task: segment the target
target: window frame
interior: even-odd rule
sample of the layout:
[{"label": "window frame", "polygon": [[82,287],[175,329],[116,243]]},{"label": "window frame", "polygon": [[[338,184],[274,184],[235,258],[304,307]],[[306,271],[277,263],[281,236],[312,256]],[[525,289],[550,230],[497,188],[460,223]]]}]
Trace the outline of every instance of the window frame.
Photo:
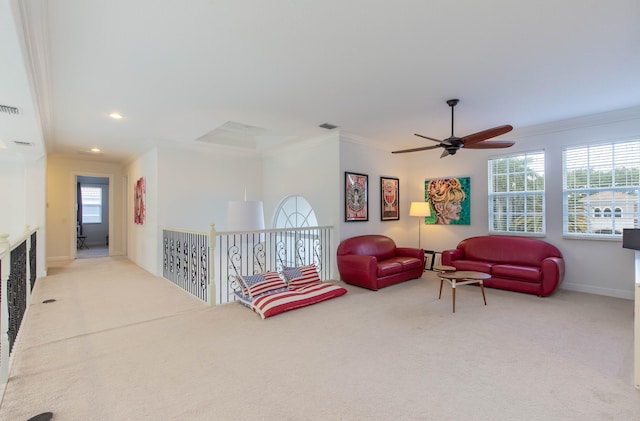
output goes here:
[{"label": "window frame", "polygon": [[[546,153],[545,148],[490,157],[487,162],[488,196],[488,233],[495,235],[511,235],[535,237],[546,237]],[[511,172],[512,160],[526,160],[527,158],[542,159],[542,189],[529,189],[529,183],[526,175],[532,173],[530,166],[524,167],[522,172]],[[507,209],[501,212],[496,212],[495,207],[498,198],[504,198],[503,206],[508,208],[514,206],[513,199],[519,200],[523,203],[521,212],[517,212]],[[495,178],[499,176],[504,178],[506,174],[506,191],[500,192],[494,191]],[[511,229],[510,222],[518,213],[524,222],[524,230]],[[507,173],[496,173],[496,164],[498,160],[507,160]],[[510,191],[511,187],[518,184],[516,180],[511,180],[517,174],[523,174],[522,189]],[[495,228],[501,222],[495,220],[498,214],[505,220],[501,223],[506,224],[506,230],[499,230]],[[534,222],[529,230],[527,222],[530,219],[540,219],[539,223]],[[527,210],[529,207],[540,208],[539,212]],[[535,231],[536,226],[540,227],[540,231]],[[538,172],[532,171],[535,175],[540,176]]]},{"label": "window frame", "polygon": [[[600,240],[621,241],[623,228],[630,228],[629,221],[633,224],[634,229],[639,227],[640,213],[640,154],[623,150],[624,145],[628,144],[632,151],[640,148],[640,138],[630,138],[565,146],[562,151],[563,238],[590,240]],[[567,162],[569,152],[573,155],[585,154],[586,164],[581,167],[573,166],[569,169]],[[596,199],[596,204],[592,204],[591,197],[599,193],[610,193],[612,202],[602,203],[597,203],[601,198]],[[586,185],[577,187],[575,171],[585,171],[585,180],[579,180]],[[581,198],[573,199],[576,208],[569,213],[570,195],[585,196]],[[603,186],[601,180],[609,171],[610,185]],[[569,231],[572,226],[575,230],[580,223],[585,226],[585,232]],[[628,198],[619,198],[619,194],[631,195],[636,194],[635,201]],[[623,209],[622,203],[632,203],[636,209]],[[622,174],[626,184],[622,185],[615,178]],[[597,150],[611,147],[610,157],[604,152]],[[592,214],[591,208],[601,210],[600,215]],[[577,207],[579,201],[583,201],[583,210],[579,211]],[[628,184],[629,171],[634,184]],[[580,217],[586,218],[582,224],[576,220]],[[566,187],[571,183],[575,185],[570,188]],[[570,214],[572,218],[571,224],[569,220]],[[636,171],[635,178],[632,171]],[[573,176],[568,177],[571,171]],[[610,225],[604,226],[609,221]],[[624,172],[619,172],[624,168]]]},{"label": "window frame", "polygon": [[[81,223],[84,225],[93,224],[102,224],[103,222],[104,191],[103,187],[99,185],[84,185],[84,184],[80,186],[82,198],[81,200],[82,204],[82,219]],[[99,203],[95,204],[96,203],[87,204],[83,189],[99,190]],[[92,220],[88,221],[85,219],[87,214],[88,213],[84,211],[88,208],[86,207],[95,208],[98,210],[97,220]]]}]

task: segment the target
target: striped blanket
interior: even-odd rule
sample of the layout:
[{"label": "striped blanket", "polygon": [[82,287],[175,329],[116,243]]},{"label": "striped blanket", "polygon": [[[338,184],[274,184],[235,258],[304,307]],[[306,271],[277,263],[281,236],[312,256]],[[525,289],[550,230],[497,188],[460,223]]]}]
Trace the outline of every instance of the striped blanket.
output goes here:
[{"label": "striped blanket", "polygon": [[239,296],[240,302],[260,315],[262,319],[277,315],[283,312],[310,305],[341,296],[347,293],[346,289],[340,286],[327,282],[316,284],[293,290],[282,290],[260,296],[252,300],[247,296]]}]

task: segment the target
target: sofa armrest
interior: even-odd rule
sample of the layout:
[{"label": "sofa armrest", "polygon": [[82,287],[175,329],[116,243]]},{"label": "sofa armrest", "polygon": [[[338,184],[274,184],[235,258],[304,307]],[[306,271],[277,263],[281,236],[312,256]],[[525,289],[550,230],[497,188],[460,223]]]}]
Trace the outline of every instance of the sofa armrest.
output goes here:
[{"label": "sofa armrest", "polygon": [[548,296],[556,289],[563,280],[565,271],[565,267],[563,258],[555,257],[548,257],[543,260],[541,265],[542,279],[541,296]]},{"label": "sofa armrest", "polygon": [[441,261],[442,265],[453,266],[452,264],[454,260],[458,260],[463,258],[464,257],[464,253],[462,249],[459,249],[455,248],[457,249],[448,250],[444,250],[441,254]]},{"label": "sofa armrest", "polygon": [[396,255],[399,256],[410,257],[414,257],[423,261],[424,261],[424,250],[422,249],[417,248],[397,247],[396,250]]},{"label": "sofa armrest", "polygon": [[375,256],[361,255],[342,255],[337,257],[338,270],[343,281],[350,284],[355,285],[374,290],[378,290],[377,279],[377,259]]}]

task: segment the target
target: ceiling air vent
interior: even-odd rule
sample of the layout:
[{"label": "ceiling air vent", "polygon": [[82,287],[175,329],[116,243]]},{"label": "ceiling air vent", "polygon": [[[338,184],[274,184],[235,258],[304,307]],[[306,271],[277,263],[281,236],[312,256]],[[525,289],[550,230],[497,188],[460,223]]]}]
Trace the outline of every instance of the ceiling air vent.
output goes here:
[{"label": "ceiling air vent", "polygon": [[328,130],[332,130],[338,127],[338,126],[328,123],[324,123],[318,126],[320,127]]},{"label": "ceiling air vent", "polygon": [[14,141],[14,144],[21,146],[32,146],[33,144],[32,142],[20,141]]},{"label": "ceiling air vent", "polygon": [[2,113],[13,114],[17,115],[21,113],[20,112],[19,108],[5,105],[0,105],[0,112]]}]

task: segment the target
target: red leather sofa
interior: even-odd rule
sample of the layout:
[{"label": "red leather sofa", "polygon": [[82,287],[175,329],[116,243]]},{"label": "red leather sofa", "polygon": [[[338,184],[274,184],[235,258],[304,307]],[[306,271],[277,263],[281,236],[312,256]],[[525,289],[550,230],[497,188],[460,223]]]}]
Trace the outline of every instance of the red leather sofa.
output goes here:
[{"label": "red leather sofa", "polygon": [[491,275],[491,278],[484,280],[484,286],[537,295],[543,297],[551,295],[564,279],[565,266],[562,254],[556,247],[544,241],[530,238],[511,236],[479,236],[465,239],[460,242],[454,250],[447,250],[442,252],[442,264],[454,267],[458,270],[465,270],[483,272]]},{"label": "red leather sofa", "polygon": [[337,251],[337,264],[341,279],[347,283],[372,290],[376,290],[397,283],[421,277],[424,270],[424,250],[416,248],[408,248],[396,247],[395,243],[391,238],[381,235],[364,235],[345,239],[339,245]]}]

